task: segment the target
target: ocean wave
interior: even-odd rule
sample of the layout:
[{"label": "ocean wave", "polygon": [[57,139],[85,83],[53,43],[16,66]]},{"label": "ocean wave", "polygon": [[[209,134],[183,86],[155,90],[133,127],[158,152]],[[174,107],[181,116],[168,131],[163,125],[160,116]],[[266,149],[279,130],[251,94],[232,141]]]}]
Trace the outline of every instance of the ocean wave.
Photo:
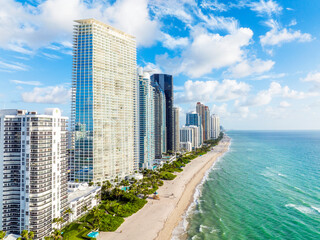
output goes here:
[{"label": "ocean wave", "polygon": [[216,163],[220,161],[224,156],[226,153],[230,151],[231,141],[228,147],[228,150],[218,157],[211,167],[207,170],[204,176],[201,181],[197,186],[194,193],[193,197],[193,201],[189,206],[187,210],[183,216],[182,215],[182,220],[174,230],[172,233],[172,240],[179,239],[179,236],[186,232],[189,224],[189,217],[194,214],[197,213],[203,213],[201,209],[196,210],[196,206],[199,205],[200,199],[202,193],[202,189],[204,184],[209,178],[209,174],[216,169],[215,167]]},{"label": "ocean wave", "polygon": [[285,207],[289,208],[287,207],[293,208],[304,214],[320,214],[320,208],[318,207],[312,206],[308,207],[303,205],[290,204],[286,204]]},{"label": "ocean wave", "polygon": [[200,224],[199,228],[199,232],[201,233],[208,232],[212,233],[217,232],[219,232],[219,230],[215,229],[212,227],[211,227],[204,225]]}]

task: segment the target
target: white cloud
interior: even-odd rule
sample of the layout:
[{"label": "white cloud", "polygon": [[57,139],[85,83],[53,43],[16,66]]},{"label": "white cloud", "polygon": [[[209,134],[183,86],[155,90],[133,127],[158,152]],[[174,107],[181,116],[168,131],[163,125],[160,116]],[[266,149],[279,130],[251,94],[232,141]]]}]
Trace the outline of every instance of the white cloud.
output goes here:
[{"label": "white cloud", "polygon": [[212,1],[208,0],[203,0],[201,4],[200,4],[202,8],[211,9],[209,10],[215,11],[219,11],[221,12],[226,11],[228,10],[228,6],[225,4],[217,2],[219,1],[217,0]]},{"label": "white cloud", "polygon": [[194,20],[192,11],[190,11],[190,7],[196,7],[197,3],[193,0],[172,0],[168,1],[166,0],[150,0],[149,3],[150,10],[154,13],[158,19],[159,17],[159,19],[163,17],[170,16],[174,17],[185,23],[190,24]]},{"label": "white cloud", "polygon": [[270,16],[273,14],[280,14],[283,8],[276,2],[272,0],[264,1],[266,0],[261,0],[258,2],[253,2],[249,4],[249,6],[251,10],[256,12],[260,15],[266,15]]},{"label": "white cloud", "polygon": [[230,114],[227,109],[227,104],[225,103],[219,106],[215,104],[211,107],[211,112],[220,116],[221,117],[226,117],[230,116]]},{"label": "white cloud", "polygon": [[38,86],[42,85],[42,83],[38,81],[28,81],[14,80],[10,80],[10,82],[21,85],[21,84],[24,85]]},{"label": "white cloud", "polygon": [[289,24],[288,26],[293,26],[297,25],[297,22],[294,18]]},{"label": "white cloud", "polygon": [[70,99],[70,89],[68,89],[63,86],[48,86],[50,87],[46,87],[42,88],[36,87],[30,92],[26,92],[22,93],[22,99],[24,102],[31,103],[36,103],[57,104],[62,104],[67,103]]},{"label": "white cloud", "polygon": [[277,45],[279,46],[283,43],[295,41],[304,42],[308,42],[312,41],[312,37],[311,35],[307,33],[303,33],[302,34],[300,30],[294,30],[285,28],[281,29],[280,28],[279,24],[275,21],[271,20],[266,23],[270,28],[271,26],[271,30],[264,35],[260,36],[260,42],[262,46],[273,46]]},{"label": "white cloud", "polygon": [[250,86],[243,82],[238,82],[234,80],[223,80],[222,83],[215,81],[195,81],[189,80],[184,83],[184,88],[183,92],[177,92],[175,95],[175,101],[179,103],[195,102],[199,101],[203,102],[226,101],[236,99],[247,95],[250,90]]},{"label": "white cloud", "polygon": [[150,75],[157,73],[162,73],[162,71],[159,66],[156,65],[152,63],[148,62],[149,63],[145,63],[144,70],[145,71],[150,73]]},{"label": "white cloud", "polygon": [[229,69],[229,71],[232,77],[240,78],[255,74],[261,74],[261,73],[269,71],[274,66],[275,62],[270,60],[264,61],[260,59],[256,59],[252,61],[247,60],[243,60],[243,61],[233,66]]},{"label": "white cloud", "polygon": [[19,62],[9,62],[1,61],[0,59],[0,71],[4,71],[8,72],[15,71],[27,71],[28,69],[29,68],[25,65]]},{"label": "white cloud", "polygon": [[304,78],[300,80],[307,82],[320,83],[320,72],[312,72],[314,73],[310,73]]},{"label": "white cloud", "polygon": [[2,0],[0,11],[1,20],[0,31],[0,47],[6,49],[26,54],[31,54],[34,50],[51,45],[53,43],[59,44],[61,48],[71,49],[71,45],[74,20],[78,19],[95,17],[97,19],[110,24],[120,29],[136,36],[138,46],[150,46],[159,39],[160,33],[160,23],[156,20],[152,20],[149,13],[148,4],[148,0],[117,0],[112,5],[102,0],[93,1],[73,0],[50,0],[42,1],[36,6],[26,3],[20,3],[13,0]]},{"label": "white cloud", "polygon": [[288,101],[283,101],[281,102],[280,102],[279,106],[283,108],[286,108],[291,106],[292,105],[287,102]]},{"label": "white cloud", "polygon": [[258,80],[271,79],[276,79],[285,77],[287,75],[284,73],[281,73],[277,74],[268,74],[254,77],[254,80]]},{"label": "white cloud", "polygon": [[226,30],[231,33],[232,33],[238,30],[239,28],[239,21],[232,17],[229,17],[217,16],[210,14],[206,14],[208,15],[203,14],[201,10],[200,9],[197,13],[197,15],[203,22],[202,26],[205,28],[208,28],[212,30],[217,30],[215,29],[222,30]]},{"label": "white cloud", "polygon": [[187,46],[189,42],[187,37],[179,38],[175,38],[169,35],[170,34],[163,33],[163,40],[162,42],[163,46],[169,49],[172,49],[179,48]]},{"label": "white cloud", "polygon": [[60,57],[58,55],[46,53],[44,52],[41,54],[50,59],[60,59]]},{"label": "white cloud", "polygon": [[162,66],[166,72],[173,74],[183,73],[191,77],[199,77],[212,72],[213,69],[217,69],[229,66],[242,60],[244,53],[241,47],[247,46],[252,38],[253,32],[247,28],[241,28],[231,34],[224,36],[208,33],[201,28],[194,31],[193,36],[193,42],[182,51],[181,57],[169,58],[167,54],[156,56],[156,61],[158,65]]},{"label": "white cloud", "polygon": [[279,97],[293,99],[303,99],[307,97],[311,97],[316,96],[319,94],[312,92],[301,92],[294,90],[292,90],[287,86],[282,87],[279,83],[275,82],[272,82],[269,87],[269,89],[265,90],[259,91],[256,96],[248,98],[242,105],[243,106],[258,106],[267,105],[271,102],[274,97]]}]

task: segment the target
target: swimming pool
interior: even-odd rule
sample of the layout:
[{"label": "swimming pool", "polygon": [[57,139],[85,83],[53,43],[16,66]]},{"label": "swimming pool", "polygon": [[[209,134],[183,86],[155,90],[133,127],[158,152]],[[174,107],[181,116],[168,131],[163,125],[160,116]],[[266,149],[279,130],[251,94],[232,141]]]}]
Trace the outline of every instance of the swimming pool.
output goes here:
[{"label": "swimming pool", "polygon": [[92,238],[96,238],[99,234],[99,232],[95,232],[93,231],[88,234],[86,235]]}]

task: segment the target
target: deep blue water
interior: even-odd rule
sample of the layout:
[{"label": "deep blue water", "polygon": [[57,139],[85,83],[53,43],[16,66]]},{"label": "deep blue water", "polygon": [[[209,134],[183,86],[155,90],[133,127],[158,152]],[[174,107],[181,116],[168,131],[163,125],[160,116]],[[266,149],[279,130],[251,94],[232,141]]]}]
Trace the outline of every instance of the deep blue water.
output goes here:
[{"label": "deep blue water", "polygon": [[249,239],[274,239],[303,240],[320,239],[320,131],[231,131],[227,133],[232,139],[230,150],[214,167],[203,186],[199,202],[189,220],[188,239],[224,239],[228,240]]}]

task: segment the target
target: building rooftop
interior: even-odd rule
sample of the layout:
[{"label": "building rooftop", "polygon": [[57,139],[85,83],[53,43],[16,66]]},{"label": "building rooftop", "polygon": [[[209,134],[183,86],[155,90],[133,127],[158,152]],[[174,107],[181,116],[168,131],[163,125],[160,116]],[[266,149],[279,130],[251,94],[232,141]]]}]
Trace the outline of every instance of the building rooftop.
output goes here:
[{"label": "building rooftop", "polygon": [[70,184],[69,183],[68,194],[68,201],[69,203],[73,201],[75,201],[81,198],[91,194],[92,193],[96,192],[96,191],[101,189],[101,187],[97,186],[89,186],[86,184],[82,184],[74,185],[74,186],[70,188]]},{"label": "building rooftop", "polygon": [[96,23],[101,25],[105,27],[121,34],[131,38],[135,39],[135,36],[133,36],[120,30],[113,27],[107,24],[92,18],[88,18],[90,19],[85,19],[75,20],[74,22],[81,24],[89,24]]}]

